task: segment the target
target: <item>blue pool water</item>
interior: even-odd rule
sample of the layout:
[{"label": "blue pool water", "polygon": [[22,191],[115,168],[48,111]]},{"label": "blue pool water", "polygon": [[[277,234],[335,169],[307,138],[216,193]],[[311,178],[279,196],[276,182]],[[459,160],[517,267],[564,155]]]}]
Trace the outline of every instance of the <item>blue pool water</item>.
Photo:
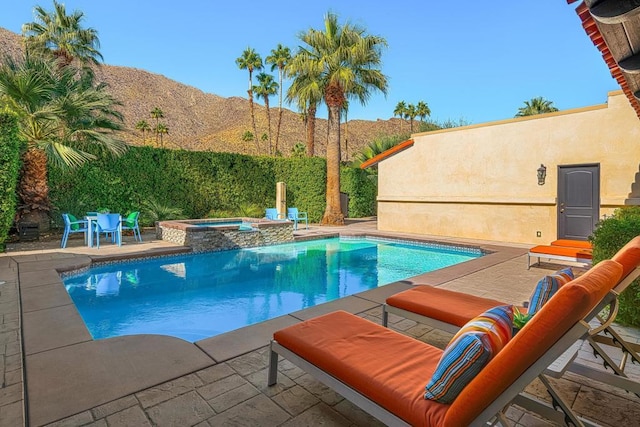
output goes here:
[{"label": "blue pool water", "polygon": [[446,250],[421,245],[370,239],[345,239],[333,238],[255,248],[172,257],[99,266],[64,278],[63,282],[94,339],[141,333],[172,335],[192,342],[289,313],[481,256],[480,251]]}]

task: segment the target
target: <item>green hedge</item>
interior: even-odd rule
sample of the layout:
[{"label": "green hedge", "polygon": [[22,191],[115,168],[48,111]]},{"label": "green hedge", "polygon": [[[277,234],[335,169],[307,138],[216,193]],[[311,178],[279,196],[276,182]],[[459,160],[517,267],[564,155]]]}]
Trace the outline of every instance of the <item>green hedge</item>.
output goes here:
[{"label": "green hedge", "polygon": [[18,129],[17,116],[11,113],[5,112],[0,112],[0,252],[4,251],[6,241],[9,230],[13,224],[16,211],[16,189],[19,177],[20,155],[21,144],[18,138]]},{"label": "green hedge", "polygon": [[[607,218],[599,222],[597,227],[590,239],[593,245],[593,260],[594,264],[603,260],[609,259],[621,248],[629,241],[640,234],[640,207],[627,207],[616,210],[613,216]],[[619,296],[620,306],[616,321],[625,324],[640,326],[640,279],[637,279]]]},{"label": "green hedge", "polygon": [[[256,205],[261,211],[266,207],[275,206],[276,182],[283,181],[287,186],[287,204],[308,212],[311,221],[316,222],[321,219],[325,208],[326,164],[323,158],[287,158],[257,157],[231,153],[220,153],[164,150],[150,147],[132,147],[121,158],[104,158],[70,171],[50,167],[49,178],[51,200],[56,209],[54,220],[58,220],[60,212],[70,212],[78,215],[101,208],[123,213],[133,210],[139,210],[144,201],[151,199],[163,205],[182,209],[183,215],[189,218],[205,218],[218,212],[239,214],[245,205]],[[350,216],[368,216],[374,213],[375,185],[360,169],[342,168],[343,191],[350,193]]]}]

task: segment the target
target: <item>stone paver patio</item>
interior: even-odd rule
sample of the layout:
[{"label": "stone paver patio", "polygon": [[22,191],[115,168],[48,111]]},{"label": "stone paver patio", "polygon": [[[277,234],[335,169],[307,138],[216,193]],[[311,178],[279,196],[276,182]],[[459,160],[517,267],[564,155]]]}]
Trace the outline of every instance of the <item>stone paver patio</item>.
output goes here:
[{"label": "stone paver patio", "polygon": [[[399,282],[191,344],[174,338],[158,336],[133,336],[93,341],[63,287],[57,271],[73,269],[121,256],[151,256],[155,254],[181,252],[183,248],[154,240],[152,235],[144,234],[145,243],[135,243],[130,236],[120,248],[109,245],[96,249],[83,247],[81,239],[72,239],[68,248],[59,250],[57,241],[8,245],[6,254],[0,254],[0,370],[3,374],[0,392],[0,426],[40,425],[63,426],[227,426],[374,426],[380,423],[287,361],[280,360],[278,385],[266,387],[268,343],[273,331],[302,320],[341,308],[381,324],[381,303],[390,295],[410,287],[411,281]],[[526,270],[526,249],[520,245],[394,234],[398,237],[457,242],[477,245],[492,251],[490,255],[462,264],[413,278],[415,283],[427,283],[518,304],[526,300],[538,279],[559,266],[547,264]],[[578,414],[605,426],[637,425],[640,418],[640,397],[568,372],[562,379],[552,381]],[[441,347],[446,345],[452,335],[391,315],[390,325],[393,329]],[[342,233],[390,234],[377,232],[375,221],[357,222],[346,227],[313,227],[297,233],[300,237]],[[506,415],[516,426],[541,426],[554,425],[532,414],[511,406]],[[533,382],[527,391],[545,400],[549,399],[541,385]],[[639,343],[640,334],[636,329],[617,327],[621,333]],[[585,347],[580,353],[583,363],[599,364]],[[632,366],[631,375],[640,380],[640,367]]]}]

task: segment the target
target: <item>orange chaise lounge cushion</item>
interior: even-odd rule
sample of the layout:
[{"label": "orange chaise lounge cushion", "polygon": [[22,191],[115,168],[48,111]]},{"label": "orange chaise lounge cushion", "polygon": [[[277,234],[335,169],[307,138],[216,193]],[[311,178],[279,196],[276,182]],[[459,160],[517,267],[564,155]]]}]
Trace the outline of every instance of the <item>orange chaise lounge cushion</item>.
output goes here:
[{"label": "orange chaise lounge cushion", "polygon": [[551,242],[551,246],[556,246],[567,247],[587,249],[593,249],[592,245],[589,241],[585,241],[565,239],[559,239]]},{"label": "orange chaise lounge cushion", "polygon": [[612,260],[621,264],[623,268],[623,273],[622,277],[625,278],[636,268],[640,265],[640,235],[631,240],[612,257]]},{"label": "orange chaise lounge cushion", "polygon": [[388,305],[409,311],[427,317],[439,320],[443,322],[461,327],[477,315],[497,306],[504,305],[504,302],[431,286],[427,285],[419,285],[389,297],[386,301]]},{"label": "orange chaise lounge cushion", "polygon": [[442,354],[442,350],[396,332],[369,321],[342,311],[336,311],[292,326],[274,333],[274,338],[277,342],[366,396],[389,411],[412,425],[441,425],[448,405],[424,399],[425,386],[434,372]]},{"label": "orange chaise lounge cushion", "polygon": [[592,251],[589,249],[558,246],[550,246],[540,245],[529,249],[529,252],[533,254],[539,254],[542,258],[546,255],[569,257],[580,259],[592,259]]}]

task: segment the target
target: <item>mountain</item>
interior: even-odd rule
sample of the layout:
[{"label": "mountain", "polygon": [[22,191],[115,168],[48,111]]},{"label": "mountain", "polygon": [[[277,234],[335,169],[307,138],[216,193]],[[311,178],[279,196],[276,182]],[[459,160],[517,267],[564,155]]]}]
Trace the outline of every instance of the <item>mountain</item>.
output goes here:
[{"label": "mountain", "polygon": [[[163,137],[164,147],[203,151],[234,152],[252,154],[267,154],[267,142],[260,141],[259,149],[253,141],[242,141],[242,135],[252,128],[248,99],[238,97],[225,98],[214,94],[206,93],[198,89],[147,71],[128,67],[103,65],[96,70],[97,80],[107,83],[113,96],[123,104],[120,109],[124,116],[126,129],[120,137],[132,145],[155,144],[155,138],[147,135],[144,142],[141,133],[135,129],[136,123],[145,119],[152,128],[157,123],[149,114],[156,107],[163,111],[164,118],[159,120],[168,127],[169,133]],[[400,118],[387,120],[351,120],[342,125],[343,160],[350,157],[377,136],[398,133],[400,129]],[[287,156],[297,142],[306,143],[305,127],[298,113],[284,108],[280,135],[279,150]],[[17,34],[0,27],[0,57],[7,55],[16,58],[22,54],[22,37]],[[327,129],[327,120],[318,119],[316,125],[316,154],[322,156],[325,152]],[[266,108],[255,103],[256,122],[259,135],[267,132]],[[274,141],[277,124],[278,109],[271,108],[272,134]],[[277,105],[278,100],[275,96],[270,102]],[[402,124],[405,131],[409,126]],[[347,145],[345,150],[345,136]]]}]

